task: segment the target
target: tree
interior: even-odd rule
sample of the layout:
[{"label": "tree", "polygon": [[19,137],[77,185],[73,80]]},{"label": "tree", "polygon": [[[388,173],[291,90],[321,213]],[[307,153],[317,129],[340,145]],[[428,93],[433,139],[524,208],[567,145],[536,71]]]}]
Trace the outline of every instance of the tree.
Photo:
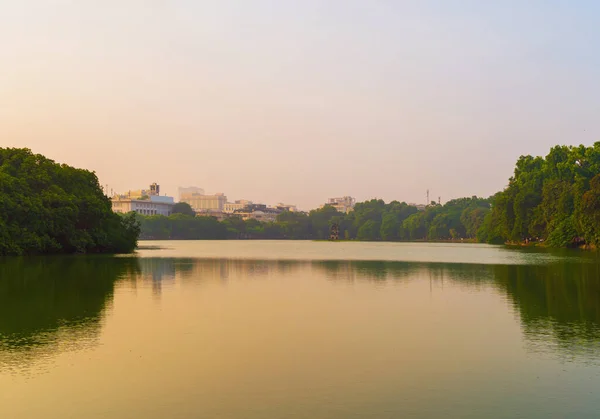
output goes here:
[{"label": "tree", "polygon": [[280,231],[284,238],[295,239],[307,239],[311,236],[309,216],[304,213],[285,211],[277,216],[277,223],[280,227]]},{"label": "tree", "polygon": [[242,218],[238,216],[233,216],[225,219],[222,223],[225,227],[227,231],[227,238],[234,239],[240,239],[245,238],[246,230],[246,224]]},{"label": "tree", "polygon": [[139,233],[139,226],[136,219],[133,215],[123,217],[113,212],[110,200],[103,192],[95,174],[89,171],[58,164],[40,155],[34,154],[29,149],[0,149],[0,255],[13,255],[55,253],[128,253],[135,249]]},{"label": "tree", "polygon": [[372,220],[368,220],[358,229],[357,239],[365,241],[372,241],[380,239],[379,233],[380,227],[380,223],[376,221]]},{"label": "tree", "polygon": [[389,241],[397,240],[401,224],[398,215],[395,213],[385,213],[383,216],[380,231],[380,236],[382,240]]},{"label": "tree", "polygon": [[173,214],[181,214],[191,216],[195,216],[196,214],[194,210],[188,203],[184,202],[179,202],[174,205],[171,212]]},{"label": "tree", "polygon": [[583,194],[581,201],[580,217],[581,221],[581,228],[585,236],[590,243],[597,246],[600,245],[600,174],[597,174],[590,182],[590,189]]},{"label": "tree", "polygon": [[584,243],[599,245],[597,226],[600,220],[598,216],[600,209],[596,206],[600,195],[600,182],[597,178],[600,173],[600,143],[596,143],[591,147],[580,146],[576,147],[557,146],[552,148],[545,158],[540,157],[522,156],[517,162],[514,174],[510,179],[507,188],[494,196],[491,216],[486,216],[477,236],[489,242],[518,242],[531,239],[537,239],[551,246],[561,247]]},{"label": "tree", "polygon": [[425,223],[425,212],[420,212],[414,214],[409,217],[402,223],[403,239],[406,240],[418,240],[425,239],[427,234],[427,227]]},{"label": "tree", "polygon": [[328,205],[323,206],[325,207],[309,212],[309,220],[311,228],[312,237],[319,240],[328,239],[333,218],[339,219],[342,214],[333,207]]}]

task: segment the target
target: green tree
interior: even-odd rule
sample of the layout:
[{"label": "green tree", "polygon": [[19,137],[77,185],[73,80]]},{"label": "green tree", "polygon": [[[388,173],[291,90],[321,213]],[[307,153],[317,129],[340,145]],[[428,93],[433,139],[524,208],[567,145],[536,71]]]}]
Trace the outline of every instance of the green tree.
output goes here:
[{"label": "green tree", "polygon": [[358,240],[369,241],[374,241],[380,239],[379,233],[380,229],[380,223],[376,221],[372,220],[368,220],[359,228],[357,236]]},{"label": "green tree", "polygon": [[123,217],[113,213],[110,200],[103,192],[95,174],[89,171],[58,164],[51,160],[25,149],[0,149],[0,255],[11,255],[57,253],[128,253],[135,249],[139,232],[139,227],[134,216]]},{"label": "green tree", "polygon": [[238,216],[233,216],[225,219],[222,223],[225,227],[227,232],[227,238],[234,239],[241,239],[245,238],[246,232],[246,224],[242,218]]},{"label": "green tree", "polygon": [[540,240],[551,246],[561,247],[584,243],[598,245],[596,226],[600,220],[596,218],[598,211],[595,207],[597,186],[594,180],[600,173],[600,142],[590,147],[581,146],[575,147],[558,146],[553,148],[545,158],[539,157],[523,156],[517,162],[514,175],[509,181],[508,187],[494,197],[491,215],[486,216],[478,233],[479,237],[489,242],[508,241],[516,242],[532,239]]},{"label": "green tree", "polygon": [[600,245],[600,174],[597,174],[590,182],[590,189],[582,195],[580,217],[582,230],[589,243],[597,246]]},{"label": "green tree", "polygon": [[330,229],[334,218],[339,221],[342,214],[337,211],[334,207],[327,205],[320,209],[314,210],[309,213],[310,228],[311,236],[316,239],[327,239],[330,233]]},{"label": "green tree", "polygon": [[401,222],[397,214],[390,212],[383,215],[382,220],[380,231],[380,236],[382,240],[389,241],[393,241],[398,239]]},{"label": "green tree", "polygon": [[295,239],[307,239],[311,237],[310,222],[309,216],[304,213],[285,211],[277,216],[277,223],[284,238]]},{"label": "green tree", "polygon": [[402,235],[404,240],[421,240],[426,239],[427,233],[427,227],[425,221],[425,211],[416,213],[407,218],[402,224]]},{"label": "green tree", "polygon": [[172,209],[172,214],[181,214],[190,216],[194,217],[196,214],[194,210],[188,203],[184,202],[179,202],[174,205]]}]

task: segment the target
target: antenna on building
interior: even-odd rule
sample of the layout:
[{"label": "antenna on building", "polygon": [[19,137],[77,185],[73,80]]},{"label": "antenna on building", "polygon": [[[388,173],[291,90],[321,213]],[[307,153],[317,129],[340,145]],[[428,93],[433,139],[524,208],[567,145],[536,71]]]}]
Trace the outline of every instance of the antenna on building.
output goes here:
[{"label": "antenna on building", "polygon": [[441,205],[441,197],[438,197],[438,204]]},{"label": "antenna on building", "polygon": [[426,204],[427,206],[430,205],[430,200],[429,189],[427,189],[427,193],[426,191],[427,197]]}]

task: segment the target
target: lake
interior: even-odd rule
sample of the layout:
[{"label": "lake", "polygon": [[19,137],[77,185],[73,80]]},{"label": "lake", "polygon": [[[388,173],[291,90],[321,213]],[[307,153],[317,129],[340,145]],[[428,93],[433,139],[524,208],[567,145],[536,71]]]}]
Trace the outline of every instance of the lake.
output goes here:
[{"label": "lake", "polygon": [[600,264],[597,253],[506,248],[484,245],[277,241],[194,241],[186,242],[144,242],[136,255],[11,258],[0,259],[0,418],[403,418],[599,418],[600,414]]}]

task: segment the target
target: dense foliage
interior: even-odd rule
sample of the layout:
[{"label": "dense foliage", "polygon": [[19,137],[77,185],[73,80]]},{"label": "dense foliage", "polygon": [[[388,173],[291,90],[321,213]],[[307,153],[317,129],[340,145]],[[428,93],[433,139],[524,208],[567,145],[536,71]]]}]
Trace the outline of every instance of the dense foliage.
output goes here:
[{"label": "dense foliage", "polygon": [[135,249],[139,232],[139,225],[133,215],[120,216],[112,212],[110,199],[104,195],[99,185],[96,175],[89,171],[58,164],[40,155],[33,154],[28,149],[0,149],[0,255],[11,255],[57,253],[121,253],[130,252]]},{"label": "dense foliage", "polygon": [[173,207],[171,213],[174,214],[182,214],[191,216],[195,216],[196,215],[194,210],[188,203],[184,202],[177,202]]},{"label": "dense foliage", "polygon": [[546,157],[523,156],[518,160],[513,177],[510,178],[508,187],[494,197],[492,210],[486,218],[484,224],[479,233],[479,239],[490,243],[519,242],[543,242],[552,247],[561,247],[585,244],[600,246],[600,141],[591,147],[580,146],[576,147],[555,146]]},{"label": "dense foliage", "polygon": [[180,213],[176,213],[168,217],[161,215],[150,216],[146,217],[142,216],[138,216],[141,228],[141,238],[162,240],[163,239],[181,239],[185,240],[200,239],[222,239],[226,238],[226,228],[213,217],[197,217]]},{"label": "dense foliage", "polygon": [[161,216],[140,217],[142,234],[141,238],[152,239],[290,239],[328,239],[332,224],[338,224],[341,238],[369,241],[378,241],[474,239],[489,209],[489,201],[474,197],[450,201],[444,205],[432,204],[423,211],[418,211],[416,207],[395,201],[387,204],[381,200],[373,200],[356,204],[354,211],[347,214],[341,213],[329,206],[308,213],[294,212],[284,212],[278,215],[276,223],[262,223],[255,220],[245,221],[238,217],[232,217],[220,222],[212,217],[196,217],[180,214],[175,214],[169,217]]}]

